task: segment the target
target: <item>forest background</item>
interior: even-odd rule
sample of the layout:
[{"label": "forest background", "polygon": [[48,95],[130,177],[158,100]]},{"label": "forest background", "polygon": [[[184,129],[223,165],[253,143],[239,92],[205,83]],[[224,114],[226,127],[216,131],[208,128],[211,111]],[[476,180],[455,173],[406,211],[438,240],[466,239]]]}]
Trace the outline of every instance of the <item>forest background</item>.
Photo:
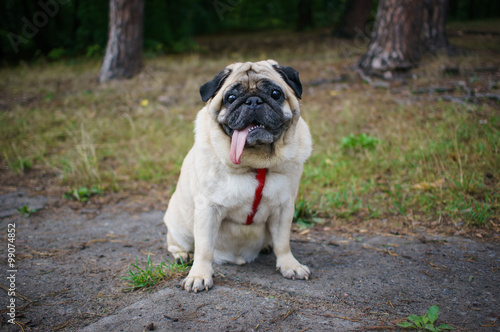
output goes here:
[{"label": "forest background", "polygon": [[[195,0],[172,1],[160,0],[146,0],[144,7],[144,53],[146,57],[153,57],[157,55],[203,50],[195,41],[195,36],[215,34],[225,34],[271,30],[301,30],[317,28],[335,28],[339,26],[349,1],[345,0],[332,0],[328,1],[316,0],[259,0],[249,1],[223,0],[217,1]],[[37,27],[35,20],[44,21],[43,15],[36,16],[50,1],[28,1],[4,0],[0,5],[3,18],[0,22],[0,58],[8,62],[35,61],[45,57],[52,61],[67,57],[85,56],[90,57],[103,57],[108,36],[109,1],[95,0],[72,0],[58,1],[57,13],[48,12],[49,18],[42,28]],[[500,18],[500,2],[493,0],[451,0],[449,4],[448,22]],[[376,15],[377,1],[373,1],[371,13],[373,23]],[[13,48],[10,33],[16,34],[22,40],[13,39],[19,46]],[[363,22],[359,28],[364,29]]]}]

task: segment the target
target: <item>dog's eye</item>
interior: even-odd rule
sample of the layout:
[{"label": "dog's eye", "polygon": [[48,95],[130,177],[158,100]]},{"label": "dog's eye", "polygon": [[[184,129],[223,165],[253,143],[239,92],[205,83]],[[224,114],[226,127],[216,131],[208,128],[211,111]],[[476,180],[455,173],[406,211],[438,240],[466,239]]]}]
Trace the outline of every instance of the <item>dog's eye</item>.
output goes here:
[{"label": "dog's eye", "polygon": [[273,90],[271,94],[271,97],[275,100],[276,100],[280,99],[281,95],[281,92],[278,90]]},{"label": "dog's eye", "polygon": [[227,102],[231,104],[232,103],[236,100],[236,96],[232,94],[227,97]]}]

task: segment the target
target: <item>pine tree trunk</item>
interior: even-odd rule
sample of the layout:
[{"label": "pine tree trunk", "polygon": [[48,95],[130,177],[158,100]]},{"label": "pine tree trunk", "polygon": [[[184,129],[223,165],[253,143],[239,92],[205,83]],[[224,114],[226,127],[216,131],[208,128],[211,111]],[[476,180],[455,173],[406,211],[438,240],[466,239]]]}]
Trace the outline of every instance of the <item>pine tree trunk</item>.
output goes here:
[{"label": "pine tree trunk", "polygon": [[446,34],[445,27],[448,9],[448,0],[425,0],[424,11],[423,25],[426,51],[436,54],[440,52],[448,52],[450,49]]},{"label": "pine tree trunk", "polygon": [[99,75],[99,82],[103,82],[114,79],[130,78],[140,71],[142,62],[143,30],[143,20],[144,0],[110,0],[109,23],[109,34],[106,52]]},{"label": "pine tree trunk", "polygon": [[445,26],[449,0],[380,0],[377,16],[368,51],[360,60],[358,65],[365,75],[375,75],[390,79],[398,72],[406,71],[417,65],[422,53],[429,52],[436,54],[445,51],[449,53],[457,53],[455,49],[449,45],[446,35]]},{"label": "pine tree trunk", "polygon": [[334,34],[337,37],[350,39],[355,37],[359,33],[366,33],[366,25],[369,21],[371,13],[370,14],[371,7],[372,9],[373,0],[349,0],[340,22],[340,23]]},{"label": "pine tree trunk", "polygon": [[393,72],[406,71],[417,65],[421,55],[422,45],[424,41],[422,31],[423,21],[423,4],[422,0],[380,0],[374,29],[372,33],[371,41],[368,51],[361,59],[358,64],[361,70],[368,75],[379,75],[389,79],[393,78]]}]

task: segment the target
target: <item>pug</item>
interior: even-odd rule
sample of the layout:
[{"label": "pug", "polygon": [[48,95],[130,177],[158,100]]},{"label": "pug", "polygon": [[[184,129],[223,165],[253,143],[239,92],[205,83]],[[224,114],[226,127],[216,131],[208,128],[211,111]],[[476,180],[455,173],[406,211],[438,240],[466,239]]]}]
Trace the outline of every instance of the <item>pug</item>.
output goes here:
[{"label": "pug", "polygon": [[262,250],[272,248],[276,257],[276,267],[285,278],[308,280],[311,274],[309,268],[297,261],[290,249],[290,233],[294,210],[294,204],[304,163],[312,152],[312,139],[307,125],[300,114],[299,100],[303,94],[298,72],[291,67],[283,66],[272,60],[258,62],[232,63],[200,88],[201,100],[206,103],[197,115],[195,122],[195,143],[183,162],[176,190],[170,200],[164,218],[168,230],[167,237],[168,250],[176,260],[189,261],[194,252],[191,270],[180,286],[186,290],[196,292],[210,289],[213,285],[213,264],[233,263],[240,265],[253,261]]}]

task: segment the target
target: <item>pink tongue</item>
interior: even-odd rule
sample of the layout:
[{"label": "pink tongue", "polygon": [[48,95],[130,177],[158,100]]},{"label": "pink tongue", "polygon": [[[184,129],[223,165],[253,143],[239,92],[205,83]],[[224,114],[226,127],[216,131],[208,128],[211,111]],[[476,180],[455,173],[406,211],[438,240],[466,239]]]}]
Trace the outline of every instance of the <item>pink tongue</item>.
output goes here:
[{"label": "pink tongue", "polygon": [[241,156],[243,152],[246,141],[246,139],[248,135],[250,126],[240,131],[236,130],[233,133],[231,143],[230,157],[231,161],[235,164],[240,164],[241,160]]}]

